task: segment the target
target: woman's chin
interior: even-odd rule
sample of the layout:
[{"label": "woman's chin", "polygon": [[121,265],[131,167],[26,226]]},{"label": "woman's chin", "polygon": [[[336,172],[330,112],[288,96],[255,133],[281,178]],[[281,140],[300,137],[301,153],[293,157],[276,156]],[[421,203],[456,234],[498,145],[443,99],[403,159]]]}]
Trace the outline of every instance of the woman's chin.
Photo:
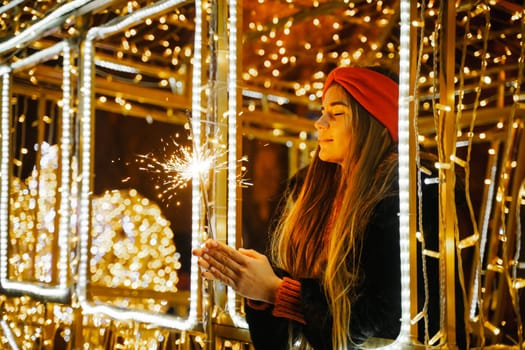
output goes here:
[{"label": "woman's chin", "polygon": [[319,159],[325,162],[334,163],[340,163],[340,161],[334,157],[332,157],[328,155],[324,154],[321,151],[319,154]]}]

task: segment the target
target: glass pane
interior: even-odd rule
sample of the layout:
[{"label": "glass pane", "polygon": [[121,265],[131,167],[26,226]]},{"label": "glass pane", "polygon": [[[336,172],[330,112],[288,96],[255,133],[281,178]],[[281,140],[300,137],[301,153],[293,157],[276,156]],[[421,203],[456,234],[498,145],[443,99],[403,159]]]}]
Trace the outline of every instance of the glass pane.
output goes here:
[{"label": "glass pane", "polygon": [[177,183],[177,175],[166,168],[171,158],[193,150],[188,124],[188,112],[191,106],[191,59],[193,50],[195,6],[191,4],[165,14],[157,14],[131,27],[94,42],[94,76],[93,85],[95,110],[93,140],[94,179],[92,191],[88,296],[93,304],[105,304],[131,310],[140,310],[185,318],[189,316],[192,226],[192,196],[190,178]]}]

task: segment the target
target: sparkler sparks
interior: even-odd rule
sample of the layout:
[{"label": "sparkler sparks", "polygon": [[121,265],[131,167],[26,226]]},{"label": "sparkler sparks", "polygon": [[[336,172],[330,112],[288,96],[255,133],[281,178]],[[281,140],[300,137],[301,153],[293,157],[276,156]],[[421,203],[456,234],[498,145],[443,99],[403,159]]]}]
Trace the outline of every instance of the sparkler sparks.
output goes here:
[{"label": "sparkler sparks", "polygon": [[161,164],[166,173],[173,173],[177,174],[180,182],[188,182],[196,176],[200,178],[206,178],[213,166],[215,158],[212,154],[205,154],[211,152],[197,152],[193,153],[187,147],[182,147],[180,150],[180,157],[175,156],[170,158],[164,163]]},{"label": "sparkler sparks", "polygon": [[[191,132],[191,119],[189,119],[189,123],[185,126],[190,132],[188,139],[192,143],[192,147],[181,145],[173,138],[168,142],[163,143],[161,158],[152,153],[145,155],[139,155],[137,161],[141,163],[139,170],[147,171],[155,175],[159,181],[156,188],[161,190],[157,197],[162,200],[170,200],[177,194],[177,190],[186,188],[191,181],[198,181],[201,202],[206,224],[207,237],[215,238],[214,229],[215,201],[212,187],[211,202],[208,197],[211,184],[216,180],[215,173],[228,171],[231,164],[228,159],[227,146],[224,142],[219,142],[221,137],[207,137],[206,142],[198,143]],[[246,168],[241,165],[237,180],[237,184],[242,187],[250,186],[242,177],[246,172]],[[247,157],[243,157],[236,162],[246,161]],[[177,200],[176,205],[181,205]]]},{"label": "sparkler sparks", "polygon": [[[210,206],[213,202],[208,201],[208,191],[209,185],[213,180],[214,172],[224,171],[228,170],[228,166],[227,147],[211,138],[204,143],[199,145],[194,142],[192,147],[181,145],[174,138],[163,144],[161,157],[156,156],[155,154],[139,155],[137,161],[141,164],[139,169],[154,174],[159,181],[159,185],[155,187],[160,190],[158,198],[162,200],[170,200],[177,194],[177,190],[186,188],[191,181],[197,180],[200,191],[205,217],[208,224],[213,222],[213,210]],[[241,174],[238,182],[240,186],[250,185],[241,178],[245,171],[245,167],[241,167]],[[207,228],[208,237],[216,237],[214,233],[213,225],[208,225]],[[242,157],[238,162],[247,161],[246,157]],[[188,139],[192,140],[191,135]],[[181,204],[177,201],[177,205]]]},{"label": "sparkler sparks", "polygon": [[[139,164],[139,170],[148,172],[154,175],[158,183],[155,187],[160,190],[157,198],[168,201],[176,195],[178,190],[186,188],[192,180],[198,179],[201,191],[205,192],[214,173],[228,170],[227,149],[225,145],[217,141],[217,138],[210,138],[202,144],[192,142],[192,146],[184,145],[180,144],[176,139],[180,136],[177,133],[174,137],[167,141],[163,141],[161,152],[157,154],[152,152],[144,155],[138,155],[137,160]],[[246,187],[252,185],[244,177],[246,170],[242,165],[238,181],[239,186]],[[247,157],[243,157],[237,161],[242,162],[247,161]],[[194,141],[191,136],[187,137],[189,141]]]},{"label": "sparkler sparks", "polygon": [[200,146],[196,146],[192,147],[179,144],[176,140],[173,139],[168,142],[164,143],[163,148],[162,155],[158,156],[154,154],[139,155],[138,160],[141,164],[140,169],[155,174],[160,183],[156,188],[162,188],[158,198],[169,200],[176,194],[178,189],[182,189],[187,187],[190,181],[196,178],[200,180],[200,184],[204,189],[208,185],[212,171],[216,172],[226,170],[228,165],[226,159],[226,150],[211,142],[207,142]]}]

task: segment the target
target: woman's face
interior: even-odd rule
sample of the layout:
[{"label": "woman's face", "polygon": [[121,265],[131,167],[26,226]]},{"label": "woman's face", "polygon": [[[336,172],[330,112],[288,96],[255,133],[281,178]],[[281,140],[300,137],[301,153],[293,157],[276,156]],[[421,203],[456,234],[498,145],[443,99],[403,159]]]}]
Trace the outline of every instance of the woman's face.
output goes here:
[{"label": "woman's face", "polygon": [[350,142],[350,131],[349,122],[352,116],[352,112],[347,93],[339,84],[334,84],[329,87],[324,96],[322,103],[322,116],[315,122],[315,126],[318,132],[318,140],[320,148],[319,153],[319,158],[324,161],[337,163],[342,165],[345,156],[349,150]]}]

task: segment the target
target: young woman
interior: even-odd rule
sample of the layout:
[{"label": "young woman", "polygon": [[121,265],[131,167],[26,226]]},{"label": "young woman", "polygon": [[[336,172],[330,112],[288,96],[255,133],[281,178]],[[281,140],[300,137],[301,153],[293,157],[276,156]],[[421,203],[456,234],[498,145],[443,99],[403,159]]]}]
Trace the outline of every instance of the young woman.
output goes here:
[{"label": "young woman", "polygon": [[246,315],[255,349],[278,349],[301,348],[326,349],[349,349],[357,346],[371,337],[393,339],[398,335],[400,324],[399,201],[397,187],[397,152],[398,86],[395,81],[373,68],[340,67],[332,71],[327,78],[322,100],[322,114],[315,124],[318,134],[319,147],[309,167],[301,190],[290,202],[276,229],[271,246],[271,263],[265,256],[253,250],[233,249],[220,242],[210,240],[201,248],[194,251],[197,256],[205,278],[220,280],[247,298]]}]

